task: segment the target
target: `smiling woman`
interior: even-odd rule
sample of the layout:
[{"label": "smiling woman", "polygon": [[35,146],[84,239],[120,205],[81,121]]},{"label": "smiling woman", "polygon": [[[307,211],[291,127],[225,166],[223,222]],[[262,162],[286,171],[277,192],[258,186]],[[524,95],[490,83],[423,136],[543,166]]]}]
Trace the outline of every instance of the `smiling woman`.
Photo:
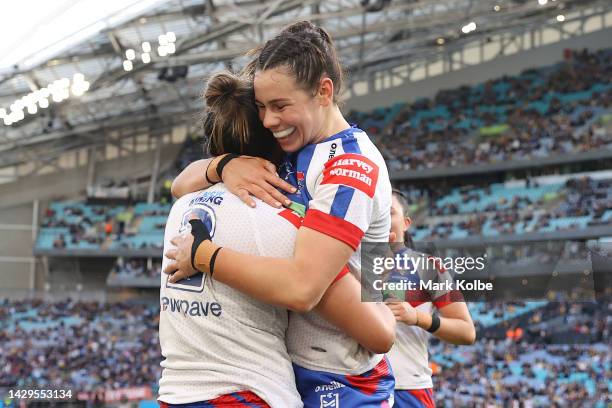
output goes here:
[{"label": "smiling woman", "polygon": [[[172,240],[178,247],[165,255],[171,260],[164,271],[172,274],[168,281],[175,282],[201,270],[217,280],[257,299],[301,312],[292,315],[287,333],[287,347],[293,363],[297,386],[305,406],[314,407],[334,396],[322,391],[321,384],[337,383],[343,386],[334,391],[337,404],[341,406],[385,406],[391,403],[394,380],[386,358],[364,348],[355,340],[311,310],[329,301],[322,296],[333,283],[347,266],[358,277],[361,272],[361,241],[388,242],[390,226],[391,187],[386,166],[380,153],[363,130],[350,127],[338,107],[338,94],[342,84],[342,73],[332,40],[324,30],[308,22],[300,22],[291,25],[265,44],[251,65],[256,103],[263,126],[269,130],[287,154],[280,168],[281,175],[298,189],[290,197],[296,205],[307,209],[297,235],[293,257],[286,259],[248,255],[219,245],[198,232],[206,230],[203,224],[192,232],[197,238],[185,235]],[[390,311],[383,307],[379,312],[386,321],[370,334],[377,338],[390,340],[377,352],[386,352],[393,341],[394,325]],[[360,303],[360,295],[357,291],[346,301]],[[337,308],[338,319],[352,320]],[[360,325],[372,323],[368,320],[354,320]]]},{"label": "smiling woman", "polygon": [[284,30],[282,34],[267,42],[258,57],[254,80],[255,95],[260,117],[265,127],[271,130],[285,152],[294,152],[308,144],[317,143],[326,137],[349,127],[338,108],[339,94],[342,87],[343,73],[332,42],[328,34],[322,29],[304,21],[295,24]]}]

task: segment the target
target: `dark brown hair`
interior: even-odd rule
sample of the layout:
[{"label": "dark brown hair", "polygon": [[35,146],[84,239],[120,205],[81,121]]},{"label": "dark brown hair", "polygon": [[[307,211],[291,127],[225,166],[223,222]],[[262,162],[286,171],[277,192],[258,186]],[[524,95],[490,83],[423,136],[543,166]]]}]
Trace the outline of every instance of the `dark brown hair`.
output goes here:
[{"label": "dark brown hair", "polygon": [[[399,203],[402,208],[403,213],[403,217],[406,218],[409,216],[407,213],[409,207],[407,198],[405,194],[399,190],[393,188],[392,195],[395,196]],[[406,247],[414,249],[414,243],[412,237],[408,229],[404,233],[404,244]]]},{"label": "dark brown hair", "polygon": [[313,24],[308,21],[300,21],[285,28],[276,36],[267,42],[259,51],[259,55],[250,68],[259,71],[280,67],[287,67],[289,71],[295,78],[297,83],[308,92],[316,94],[320,81],[324,76],[328,76],[332,81],[334,86],[334,94],[333,99],[335,103],[341,102],[339,96],[342,90],[344,74],[332,39],[324,29]]},{"label": "dark brown hair", "polygon": [[254,102],[254,93],[252,83],[248,78],[236,75],[228,71],[224,71],[213,75],[209,80],[204,93],[204,99],[206,106],[204,113],[204,130],[206,141],[206,148],[209,154],[215,156],[227,153],[232,153],[261,157],[276,163],[280,160],[282,153],[278,144],[269,130],[265,128],[259,119],[257,109]]}]

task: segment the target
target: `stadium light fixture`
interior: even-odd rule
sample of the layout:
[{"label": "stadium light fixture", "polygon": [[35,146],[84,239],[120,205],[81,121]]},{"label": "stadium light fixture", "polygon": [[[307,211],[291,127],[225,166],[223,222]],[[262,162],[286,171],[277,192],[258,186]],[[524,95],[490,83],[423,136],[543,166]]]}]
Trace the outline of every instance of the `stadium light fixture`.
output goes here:
[{"label": "stadium light fixture", "polygon": [[548,2],[548,0],[538,0],[538,4],[541,6],[543,6],[547,4]]},{"label": "stadium light fixture", "polygon": [[561,14],[559,14],[558,16],[557,14],[556,20],[559,22],[564,22],[565,20],[565,16]]},{"label": "stadium light fixture", "polygon": [[444,45],[445,43],[445,39],[441,37],[439,38],[437,38],[436,43],[439,45]]},{"label": "stadium light fixture", "polygon": [[141,46],[144,53],[150,53],[152,49],[151,46],[152,45],[148,42],[143,42]]},{"label": "stadium light fixture", "polygon": [[160,45],[157,50],[160,57],[164,57],[168,55],[168,50],[166,46],[164,45]]},{"label": "stadium light fixture", "polygon": [[31,92],[18,99],[11,104],[8,110],[5,108],[0,108],[0,119],[3,119],[4,124],[9,126],[24,119],[26,114],[24,110],[30,115],[35,115],[42,109],[47,109],[50,105],[49,97],[54,102],[60,102],[70,97],[71,90],[74,96],[79,96],[84,94],[89,89],[90,84],[82,73],[77,73],[73,75],[72,81],[68,78],[61,78],[51,83],[46,87],[41,88]]},{"label": "stadium light fixture", "polygon": [[471,22],[465,25],[461,28],[461,31],[465,34],[467,34],[471,32],[476,30],[477,27],[475,22]]},{"label": "stadium light fixture", "polygon": [[174,54],[176,52],[176,48],[174,43],[169,43],[166,47],[167,53],[170,54]]},{"label": "stadium light fixture", "polygon": [[160,46],[164,46],[168,44],[168,39],[166,35],[163,34],[158,37],[158,41]]},{"label": "stadium light fixture", "polygon": [[128,60],[124,60],[126,61],[123,61],[123,67],[125,71],[131,71],[133,69],[133,65],[132,61]]},{"label": "stadium light fixture", "polygon": [[151,59],[151,57],[149,53],[148,52],[144,52],[141,56],[142,60],[142,62],[146,64],[150,63]]},{"label": "stadium light fixture", "polygon": [[82,96],[89,88],[89,82],[83,81],[85,82],[81,82],[73,83],[73,84],[71,88],[71,91],[74,96]]},{"label": "stadium light fixture", "polygon": [[136,57],[135,51],[132,49],[127,49],[125,53],[126,55],[127,60],[133,61]]},{"label": "stadium light fixture", "polygon": [[170,31],[166,33],[166,38],[169,43],[173,43],[176,42],[176,36],[174,32]]},{"label": "stadium light fixture", "polygon": [[499,5],[495,5],[493,8],[493,9],[495,12],[499,12],[501,8]]}]

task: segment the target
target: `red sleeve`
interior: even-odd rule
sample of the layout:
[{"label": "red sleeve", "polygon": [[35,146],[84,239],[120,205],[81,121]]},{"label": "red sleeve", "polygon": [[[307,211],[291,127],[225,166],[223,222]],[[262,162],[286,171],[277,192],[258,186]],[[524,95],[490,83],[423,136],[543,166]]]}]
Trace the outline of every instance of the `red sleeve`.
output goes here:
[{"label": "red sleeve", "polygon": [[303,221],[302,226],[307,227],[337,239],[347,244],[354,250],[356,250],[364,234],[363,231],[353,224],[343,219],[331,215],[315,209],[309,209]]}]

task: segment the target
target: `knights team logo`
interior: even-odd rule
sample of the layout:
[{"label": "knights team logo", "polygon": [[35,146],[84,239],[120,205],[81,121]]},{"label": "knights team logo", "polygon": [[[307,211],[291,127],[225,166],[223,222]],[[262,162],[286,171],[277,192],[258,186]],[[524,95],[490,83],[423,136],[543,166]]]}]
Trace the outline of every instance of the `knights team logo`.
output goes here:
[{"label": "knights team logo", "polygon": [[337,393],[328,393],[326,394],[320,395],[320,408],[340,408],[339,399],[339,394]]},{"label": "knights team logo", "polygon": [[300,171],[299,171],[295,173],[295,175],[297,179],[298,185],[297,184],[298,193],[304,189],[304,185],[305,181],[304,173]]},{"label": "knights team logo", "polygon": [[[189,223],[190,219],[196,218],[200,219],[204,224],[210,233],[211,237],[214,237],[216,226],[216,218],[214,210],[211,206],[201,203],[195,203],[182,215],[181,225],[178,232],[182,234],[185,233],[189,233],[191,226]],[[175,283],[170,283],[166,280],[166,287],[169,288],[192,292],[202,292],[204,288],[205,284],[206,275],[202,273],[198,273],[188,278],[183,279]]]},{"label": "knights team logo", "polygon": [[200,219],[204,224],[210,233],[211,237],[214,237],[216,226],[216,218],[215,213],[213,208],[208,205],[200,203],[197,203],[188,209],[183,215],[179,232],[181,234],[187,231],[191,228],[189,221],[194,218]]}]

